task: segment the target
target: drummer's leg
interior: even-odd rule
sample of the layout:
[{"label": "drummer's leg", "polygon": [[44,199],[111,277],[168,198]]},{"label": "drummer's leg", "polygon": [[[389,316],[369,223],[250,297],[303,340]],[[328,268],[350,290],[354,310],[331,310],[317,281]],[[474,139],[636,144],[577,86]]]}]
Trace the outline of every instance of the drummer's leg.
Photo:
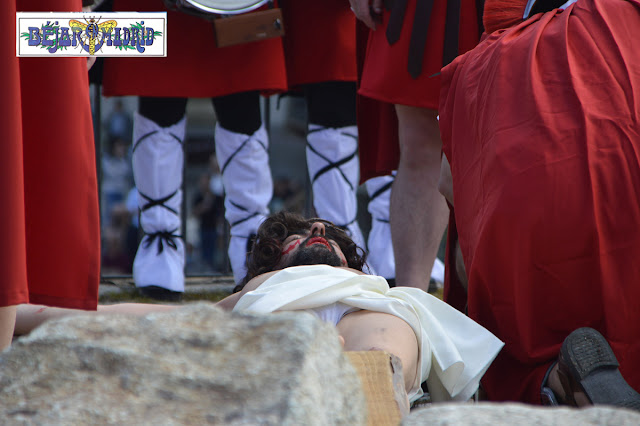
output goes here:
[{"label": "drummer's leg", "polygon": [[344,340],[344,351],[358,351],[381,350],[388,352],[401,359],[406,391],[410,391],[414,385],[418,371],[418,359],[419,355],[418,342],[413,329],[404,320],[389,314],[362,310],[347,315],[338,323],[337,328],[340,335]]},{"label": "drummer's leg", "polygon": [[217,119],[215,134],[215,150],[225,190],[225,217],[231,228],[228,254],[236,283],[240,282],[246,274],[246,255],[251,237],[269,212],[268,206],[271,200],[273,189],[268,153],[269,139],[265,128],[262,124],[259,91],[237,93],[212,99]]},{"label": "drummer's leg", "polygon": [[357,198],[356,194],[359,183],[358,141],[356,123],[356,82],[329,81],[320,83],[309,84],[305,86],[305,96],[307,104],[309,125],[307,137],[307,147],[306,151],[308,171],[313,191],[313,203],[318,217],[328,220],[345,229],[356,244],[364,249],[365,242],[357,220]]},{"label": "drummer's leg", "polygon": [[184,273],[185,253],[184,242],[180,235],[181,231],[182,184],[184,161],[184,147],[186,131],[186,98],[139,97],[139,112],[134,117],[134,145],[132,151],[132,162],[134,179],[138,195],[140,228],[144,232],[144,236],[138,247],[133,266],[133,275],[135,283],[141,293],[151,298],[165,300],[177,300],[184,291]]}]

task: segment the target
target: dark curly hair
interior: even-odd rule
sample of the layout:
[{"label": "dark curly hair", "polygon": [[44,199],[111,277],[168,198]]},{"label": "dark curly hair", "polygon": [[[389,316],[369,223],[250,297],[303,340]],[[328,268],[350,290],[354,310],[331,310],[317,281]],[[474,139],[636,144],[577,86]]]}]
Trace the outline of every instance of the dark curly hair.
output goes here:
[{"label": "dark curly hair", "polygon": [[279,269],[277,265],[282,255],[282,245],[285,239],[291,235],[308,232],[314,222],[322,222],[325,226],[325,238],[334,240],[339,246],[345,256],[347,264],[350,268],[362,271],[366,260],[366,254],[364,250],[356,245],[343,229],[328,221],[316,218],[306,219],[300,215],[286,212],[281,212],[272,215],[263,222],[257,231],[257,235],[247,259],[247,274],[240,284],[235,288],[234,292],[240,291],[249,280],[261,274]]}]

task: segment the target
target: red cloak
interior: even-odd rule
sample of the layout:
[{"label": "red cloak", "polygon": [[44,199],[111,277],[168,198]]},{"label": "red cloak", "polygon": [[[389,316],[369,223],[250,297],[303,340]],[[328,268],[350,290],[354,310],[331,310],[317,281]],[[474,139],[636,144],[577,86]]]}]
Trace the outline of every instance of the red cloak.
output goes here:
[{"label": "red cloak", "polygon": [[632,387],[640,391],[640,245],[640,117],[640,3],[636,0],[580,0],[565,11],[540,14],[513,28],[490,35],[479,46],[444,69],[440,108],[440,125],[446,155],[451,165],[455,203],[455,220],[469,280],[468,314],[507,344],[482,381],[491,400],[511,400],[540,403],[539,390],[544,373],[557,356],[564,338],[577,327],[594,327],[606,337],[620,362],[620,370]]},{"label": "red cloak", "polygon": [[100,259],[99,215],[95,156],[86,61],[82,58],[16,58],[16,11],[81,11],[81,0],[41,1],[0,2],[0,92],[3,96],[0,117],[0,131],[2,135],[0,146],[0,259],[0,307],[28,302],[80,309],[95,309],[97,305]]}]

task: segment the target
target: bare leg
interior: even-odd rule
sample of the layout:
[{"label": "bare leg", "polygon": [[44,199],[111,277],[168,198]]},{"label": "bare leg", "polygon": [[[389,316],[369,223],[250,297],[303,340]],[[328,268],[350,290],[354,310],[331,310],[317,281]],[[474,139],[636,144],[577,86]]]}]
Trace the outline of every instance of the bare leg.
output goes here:
[{"label": "bare leg", "polygon": [[430,274],[448,218],[448,209],[444,198],[438,190],[441,156],[441,143],[436,111],[400,105],[395,105],[399,123],[400,161],[391,196],[390,221],[396,268],[396,281],[399,285],[416,287],[427,291],[429,284]]},{"label": "bare leg", "polygon": [[337,325],[338,332],[344,341],[344,351],[358,351],[381,350],[391,353],[401,359],[406,391],[410,392],[414,385],[418,371],[418,359],[419,353],[417,340],[413,330],[404,320],[389,314],[362,310],[346,315]]},{"label": "bare leg", "polygon": [[468,291],[468,278],[466,274],[466,268],[464,264],[462,253],[459,242],[456,238],[455,247],[455,261],[454,259],[455,267],[455,273],[459,282],[466,291]]},{"label": "bare leg", "polygon": [[[562,404],[565,404],[570,397],[567,395],[565,390],[560,379],[559,367],[557,363],[552,369],[549,375],[548,381],[548,385]],[[583,407],[593,405],[583,391],[574,391],[573,397],[578,407]]]},{"label": "bare leg", "polygon": [[171,310],[180,307],[180,305],[168,305],[152,304],[130,303],[122,303],[124,304],[106,305],[102,305],[98,306],[98,311],[90,311],[42,306],[44,305],[20,305],[17,310],[14,335],[23,335],[28,333],[38,326],[47,321],[52,319],[75,315],[103,313],[110,314],[141,315],[153,312],[161,312]]},{"label": "bare leg", "polygon": [[4,307],[0,307],[0,351],[1,351],[8,347],[11,343],[13,335],[13,331],[16,320],[16,306],[8,306]]}]

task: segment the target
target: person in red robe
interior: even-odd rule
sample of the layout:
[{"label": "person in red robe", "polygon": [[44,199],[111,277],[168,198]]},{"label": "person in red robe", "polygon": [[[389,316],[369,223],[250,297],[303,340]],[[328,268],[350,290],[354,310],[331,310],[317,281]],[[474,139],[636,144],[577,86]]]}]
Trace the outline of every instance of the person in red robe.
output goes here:
[{"label": "person in red robe", "polygon": [[443,70],[440,104],[440,127],[452,185],[449,200],[455,207],[455,228],[465,266],[468,294],[458,286],[459,281],[450,276],[446,283],[445,299],[461,309],[467,308],[469,316],[506,343],[482,381],[489,399],[540,403],[554,397],[569,403],[606,403],[640,408],[640,302],[640,124],[640,3],[636,0],[579,0],[565,8],[534,14],[523,22],[524,1],[514,7],[515,19],[501,17],[494,23],[488,10],[508,10],[487,2],[484,23],[489,33],[475,49],[460,57]]},{"label": "person in red robe", "polygon": [[16,304],[30,303],[89,310],[97,309],[100,257],[100,246],[98,200],[95,154],[86,58],[16,58],[16,11],[81,11],[81,0],[49,1],[4,1],[0,5],[0,91],[2,95],[0,159],[0,225],[2,240],[0,246],[0,348],[11,342]]},{"label": "person in red robe", "polygon": [[359,129],[361,134],[362,176],[364,180],[397,170],[390,197],[390,213],[389,218],[395,263],[395,278],[398,284],[428,290],[431,270],[446,226],[448,211],[445,201],[437,189],[442,144],[440,139],[436,117],[440,84],[440,69],[457,55],[474,47],[479,39],[476,0],[436,0],[432,1],[402,0],[389,1],[375,0],[349,0],[354,13],[368,28],[366,51],[362,61],[359,93],[364,98],[359,101]]}]

